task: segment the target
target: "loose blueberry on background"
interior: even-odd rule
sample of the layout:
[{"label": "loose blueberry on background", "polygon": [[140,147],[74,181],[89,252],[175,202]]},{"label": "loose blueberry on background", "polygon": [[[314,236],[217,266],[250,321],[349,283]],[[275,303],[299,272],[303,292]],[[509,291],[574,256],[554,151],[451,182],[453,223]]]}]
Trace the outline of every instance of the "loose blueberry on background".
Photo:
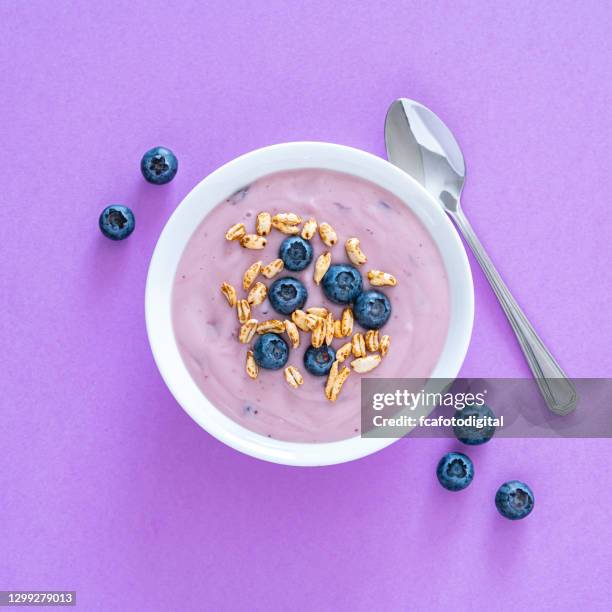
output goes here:
[{"label": "loose blueberry on background", "polygon": [[313,256],[313,249],[310,242],[298,236],[290,236],[281,243],[279,250],[279,258],[283,260],[285,268],[291,271],[299,271],[303,270],[311,263]]},{"label": "loose blueberry on background", "polygon": [[379,329],[387,322],[391,314],[391,305],[389,300],[386,295],[376,290],[368,290],[358,295],[355,301],[353,308],[354,317],[361,326],[367,329]]},{"label": "loose blueberry on background", "polygon": [[322,287],[325,294],[331,301],[340,304],[348,304],[353,302],[361,292],[363,281],[360,273],[355,267],[345,264],[336,264],[330,266],[322,280]]},{"label": "loose blueberry on background", "polygon": [[178,169],[178,161],[174,153],[170,150],[164,147],[159,146],[151,149],[144,154],[141,161],[141,171],[144,177],[148,182],[159,185],[170,182],[176,174]]},{"label": "loose blueberry on background", "polygon": [[99,220],[99,227],[103,234],[109,239],[118,241],[127,238],[133,231],[135,227],[135,218],[130,208],[120,205],[112,205],[105,208],[100,215]]},{"label": "loose blueberry on background", "polygon": [[299,280],[292,277],[282,277],[273,282],[268,291],[268,297],[272,306],[279,314],[290,315],[294,310],[302,308],[306,301],[308,296],[307,290]]},{"label": "loose blueberry on background", "polygon": [[511,520],[518,520],[526,517],[533,509],[535,502],[535,498],[533,493],[529,486],[522,482],[514,480],[502,484],[498,490],[495,497],[495,505],[502,516]]},{"label": "loose blueberry on background", "polygon": [[450,452],[443,456],[439,462],[437,468],[437,476],[441,485],[448,490],[453,491],[458,491],[466,488],[472,481],[474,474],[474,467],[470,458],[462,453]]},{"label": "loose blueberry on background", "polygon": [[335,350],[330,346],[324,345],[318,348],[311,346],[304,352],[304,364],[307,371],[316,376],[324,376],[328,374],[335,360]]},{"label": "loose blueberry on background", "polygon": [[[493,436],[495,432],[495,426],[493,425],[480,428],[465,424],[467,425],[455,425],[453,428],[454,433],[458,440],[467,445],[479,445],[488,442]],[[456,419],[466,419],[473,415],[475,419],[489,418],[495,418],[495,413],[484,403],[482,406],[470,405],[455,412]]]},{"label": "loose blueberry on background", "polygon": [[287,343],[278,334],[270,333],[259,336],[254,345],[253,350],[253,354],[255,361],[261,368],[275,370],[282,368],[286,364],[289,354],[289,349]]}]

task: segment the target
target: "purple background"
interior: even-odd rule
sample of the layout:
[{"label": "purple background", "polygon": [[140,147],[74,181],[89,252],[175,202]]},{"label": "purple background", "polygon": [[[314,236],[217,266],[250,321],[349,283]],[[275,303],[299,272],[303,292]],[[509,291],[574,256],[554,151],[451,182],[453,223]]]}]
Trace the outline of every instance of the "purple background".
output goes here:
[{"label": "purple background", "polygon": [[[612,141],[612,9],[599,2],[514,2],[503,8],[488,2],[279,2],[55,2],[3,0],[0,4],[0,221],[1,285],[0,589],[76,589],[82,610],[413,609],[608,609],[612,594],[611,441],[497,440],[472,452],[478,476],[469,489],[457,495],[440,489],[433,472],[440,455],[458,446],[448,440],[402,440],[385,451],[355,463],[322,469],[299,469],[266,464],[230,450],[201,430],[176,404],[160,378],[148,349],[143,316],[144,279],[153,246],[168,216],[194,184],[219,165],[250,149],[282,141],[313,139],[344,143],[383,155],[383,119],[388,104],[398,96],[414,97],[435,109],[456,133],[467,159],[469,178],[463,198],[465,210],[537,329],[571,375],[612,376],[610,300]],[[462,374],[509,376],[529,373],[519,349],[480,271],[474,268],[477,306],[473,341]],[[527,480],[538,497],[530,519],[512,524],[498,516],[492,502],[496,486],[509,477]],[[163,189],[145,184],[137,168],[142,151],[158,143],[172,147],[181,159],[177,179]],[[104,204],[130,204],[137,216],[137,232],[125,243],[111,243],[98,234],[97,217]]]}]

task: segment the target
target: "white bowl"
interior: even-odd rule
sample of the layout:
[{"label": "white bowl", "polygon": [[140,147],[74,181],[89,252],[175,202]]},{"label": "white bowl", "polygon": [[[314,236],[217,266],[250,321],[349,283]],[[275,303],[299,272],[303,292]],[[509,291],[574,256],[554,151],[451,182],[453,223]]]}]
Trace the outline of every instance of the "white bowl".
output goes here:
[{"label": "white bowl", "polygon": [[200,182],[184,199],[171,216],[161,234],[151,260],[146,284],[145,309],[147,332],[154,357],[161,374],[176,400],[198,424],[219,440],[239,451],[260,459],[287,465],[316,466],[347,462],[373,453],[395,442],[394,438],[368,439],[357,437],[331,443],[292,443],[268,438],[244,428],[220,412],[206,397],[194,382],[182,360],[173,331],[171,312],[171,296],[176,269],[190,237],[206,215],[230,194],[261,177],[279,171],[308,168],[320,168],[348,173],[373,182],[397,196],[414,212],[429,231],[440,251],[447,271],[450,288],[450,320],[446,343],[431,377],[454,379],[463,363],[472,332],[474,300],[471,272],[464,247],[454,227],[439,205],[414,179],[385,160],[360,150],[336,144],[313,142],[296,142],[270,146],[250,152],[227,163]]}]

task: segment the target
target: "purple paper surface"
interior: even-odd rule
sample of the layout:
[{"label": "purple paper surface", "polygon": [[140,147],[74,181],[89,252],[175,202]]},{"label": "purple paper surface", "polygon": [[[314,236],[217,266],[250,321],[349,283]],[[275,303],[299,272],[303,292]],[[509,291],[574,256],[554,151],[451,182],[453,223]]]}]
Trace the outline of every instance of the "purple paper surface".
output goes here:
[{"label": "purple paper surface", "polygon": [[[567,372],[573,376],[611,376],[612,150],[612,8],[601,2],[282,2],[55,2],[4,0],[0,4],[0,254],[0,407],[0,589],[76,589],[79,608],[86,610],[341,610],[608,609],[612,595],[611,440],[497,440],[469,452],[477,468],[474,482],[464,493],[446,493],[434,478],[439,456],[461,446],[449,440],[402,440],[378,454],[350,464],[316,470],[269,465],[234,452],[201,430],[176,404],[158,374],[147,344],[143,313],[145,275],[154,244],[169,214],[203,176],[239,154],[275,142],[309,139],[344,143],[384,156],[383,121],[388,104],[400,95],[418,99],[441,115],[459,139],[469,167],[463,207],[515,295]],[[514,337],[480,270],[475,267],[476,325],[463,376],[523,376],[529,372]],[[513,478],[525,480],[534,490],[537,504],[529,519],[513,523],[498,516],[492,501],[498,484]],[[180,165],[176,179],[164,188],[146,184],[138,172],[141,153],[159,143],[176,150]],[[127,242],[111,243],[97,231],[98,214],[107,203],[125,203],[134,209],[138,226]]]}]

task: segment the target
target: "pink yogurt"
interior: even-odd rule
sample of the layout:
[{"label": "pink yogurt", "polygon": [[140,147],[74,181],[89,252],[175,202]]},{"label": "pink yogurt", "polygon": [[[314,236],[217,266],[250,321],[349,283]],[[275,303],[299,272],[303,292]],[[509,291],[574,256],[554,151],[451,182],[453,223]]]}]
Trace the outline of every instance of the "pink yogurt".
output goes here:
[{"label": "pink yogurt", "polygon": [[[380,333],[391,335],[391,346],[381,365],[367,376],[388,377],[426,377],[431,373],[440,356],[447,333],[449,317],[449,293],[447,277],[441,256],[431,236],[418,219],[399,199],[377,185],[352,175],[317,169],[271,173],[216,206],[198,226],[186,247],[178,266],[173,289],[173,324],[181,355],[191,375],[206,397],[223,413],[247,429],[275,439],[296,442],[330,442],[358,436],[360,432],[360,375],[352,372],[335,404],[324,397],[325,378],[310,375],[303,366],[303,355],[310,337],[302,331],[300,348],[291,350],[288,363],[297,367],[304,377],[304,384],[296,391],[285,382],[283,372],[260,370],[257,380],[251,380],[245,373],[245,358],[248,347],[237,340],[239,326],[235,308],[231,309],[219,289],[223,281],[233,284],[242,298],[242,275],[248,266],[260,259],[265,264],[278,257],[279,245],[286,236],[275,230],[268,236],[268,243],[264,250],[248,250],[223,238],[228,227],[241,221],[252,234],[258,212],[295,212],[305,219],[312,217],[330,223],[338,234],[338,243],[332,250],[332,263],[348,262],[343,243],[350,237],[358,237],[368,260],[361,268],[365,288],[369,288],[368,269],[379,269],[393,274],[398,280],[397,286],[381,288],[391,300],[393,314]],[[338,318],[342,308],[329,302],[313,281],[314,263],[302,272],[280,272],[298,277],[308,289],[309,297],[305,307],[325,306]],[[254,309],[252,316],[260,320],[286,317],[276,314],[267,300]],[[326,248],[317,234],[313,239],[314,259]],[[332,346],[339,348],[347,339],[335,339]],[[271,282],[260,276],[258,280],[269,286]]]}]

